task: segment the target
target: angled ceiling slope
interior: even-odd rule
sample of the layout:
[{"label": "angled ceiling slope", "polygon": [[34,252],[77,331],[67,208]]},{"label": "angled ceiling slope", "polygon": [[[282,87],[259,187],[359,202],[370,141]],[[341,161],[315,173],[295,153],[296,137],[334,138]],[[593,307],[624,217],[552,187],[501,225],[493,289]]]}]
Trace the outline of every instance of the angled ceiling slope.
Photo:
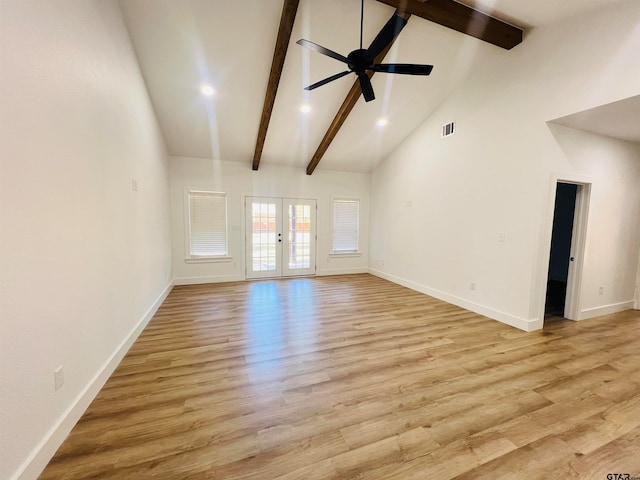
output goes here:
[{"label": "angled ceiling slope", "polygon": [[[522,42],[523,36],[522,30],[453,0],[399,0],[376,0],[381,3],[396,7],[396,14],[408,19],[412,14],[503,48],[510,49]],[[362,92],[359,82],[356,80],[329,127],[316,151],[307,166],[306,173],[311,175],[319,163],[354,107]],[[375,61],[376,64],[382,62],[392,46],[392,41]],[[374,72],[368,72],[370,79]]]},{"label": "angled ceiling slope", "polygon": [[299,0],[284,0],[284,1],[272,63],[260,122],[252,166],[252,170],[258,170],[272,112],[283,68],[299,3]]},{"label": "angled ceiling slope", "polygon": [[492,17],[480,11],[453,0],[376,0],[379,2],[389,5],[407,13],[417,16],[506,49],[511,49],[523,41],[523,31],[519,28]]},{"label": "angled ceiling slope", "polygon": [[[522,30],[453,0],[430,0],[427,4],[426,0],[376,0],[380,2],[397,8],[396,14],[408,19],[412,13],[425,19],[506,49],[510,49],[522,42],[523,34]],[[300,0],[284,0],[282,14],[264,103],[252,165],[252,170],[257,170],[259,166],[286,54],[298,6]],[[307,167],[307,174],[311,175],[319,163],[331,143],[340,130],[356,103],[362,92],[357,80],[348,93]],[[382,62],[392,46],[393,40],[375,61],[376,64]],[[371,78],[375,72],[370,71],[367,75]]]},{"label": "angled ceiling slope", "polygon": [[[307,167],[306,171],[307,175],[311,175],[328,149],[331,143],[340,130],[349,115],[360,97],[362,93],[360,82],[356,79],[337,113]],[[397,34],[393,39],[382,51],[373,63],[381,63],[388,53],[397,37]],[[393,15],[398,15],[408,20],[411,15],[397,10]],[[367,75],[372,78],[375,72],[373,71],[366,71]]]},{"label": "angled ceiling slope", "polygon": [[[282,19],[284,0],[245,0],[238,2],[223,0],[154,0],[152,9],[147,0],[118,0],[170,155],[175,157],[212,159],[247,163],[254,157],[261,163],[306,168],[340,108],[354,83],[347,78],[310,92],[304,92],[303,87],[337,72],[335,61],[305,50],[294,44],[298,38],[308,38],[339,52],[350,52],[358,44],[360,4],[357,0],[300,0],[282,68],[274,60],[274,47]],[[406,75],[375,75],[372,81],[380,101],[357,102],[322,158],[321,168],[355,172],[369,172],[383,159],[477,68],[488,65],[508,52],[485,42],[413,15],[386,57],[385,62],[434,64],[436,68],[428,79]],[[396,8],[375,0],[365,0],[364,40],[368,45]],[[266,98],[267,84],[270,98],[275,98],[274,82],[269,80],[271,69],[282,71],[276,101]],[[205,82],[214,86],[217,93],[212,97],[204,97],[199,89]],[[382,115],[389,121],[385,128],[377,128],[375,123]],[[311,112],[303,114],[299,108],[304,104],[311,106]]]}]

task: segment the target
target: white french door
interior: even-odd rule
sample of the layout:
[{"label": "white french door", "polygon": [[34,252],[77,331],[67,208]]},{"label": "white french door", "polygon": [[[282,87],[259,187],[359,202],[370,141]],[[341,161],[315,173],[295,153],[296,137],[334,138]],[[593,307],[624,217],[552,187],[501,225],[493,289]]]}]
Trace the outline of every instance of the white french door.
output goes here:
[{"label": "white french door", "polygon": [[254,197],[246,197],[245,202],[246,234],[246,278],[251,279],[286,276],[311,275],[316,271],[315,251],[316,243],[316,200]]}]

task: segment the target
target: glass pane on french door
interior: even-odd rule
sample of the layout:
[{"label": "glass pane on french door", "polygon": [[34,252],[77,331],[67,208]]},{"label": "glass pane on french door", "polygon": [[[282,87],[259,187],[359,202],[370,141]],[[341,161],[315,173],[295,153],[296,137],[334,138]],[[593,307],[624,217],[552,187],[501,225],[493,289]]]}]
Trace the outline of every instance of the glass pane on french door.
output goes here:
[{"label": "glass pane on french door", "polygon": [[282,275],[281,261],[282,251],[281,246],[282,242],[281,217],[282,203],[281,199],[246,197],[246,262],[247,278],[277,277]]},{"label": "glass pane on french door", "polygon": [[283,275],[287,276],[315,274],[315,245],[316,201],[303,199],[283,199],[283,208],[286,225],[286,231],[283,244],[284,256]]},{"label": "glass pane on french door", "polygon": [[246,197],[246,275],[247,279],[315,274],[315,224],[316,202],[312,200]]}]

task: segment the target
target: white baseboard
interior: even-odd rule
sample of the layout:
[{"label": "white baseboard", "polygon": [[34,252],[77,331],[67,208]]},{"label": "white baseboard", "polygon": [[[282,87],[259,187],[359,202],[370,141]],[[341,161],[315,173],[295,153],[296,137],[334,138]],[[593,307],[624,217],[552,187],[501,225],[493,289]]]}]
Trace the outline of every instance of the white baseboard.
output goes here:
[{"label": "white baseboard", "polygon": [[366,267],[353,267],[349,268],[340,268],[322,269],[318,269],[316,275],[319,276],[342,275],[351,274],[357,274],[368,273],[369,269]]},{"label": "white baseboard", "polygon": [[174,285],[191,285],[213,283],[235,282],[246,280],[240,275],[222,275],[218,276],[210,276],[188,277],[179,277],[174,279]]},{"label": "white baseboard", "polygon": [[600,316],[607,315],[624,311],[634,309],[634,300],[630,300],[628,301],[591,308],[581,310],[580,316],[580,320],[588,319]]},{"label": "white baseboard", "polygon": [[522,330],[529,332],[543,328],[543,321],[537,319],[529,320],[503,312],[439,290],[431,288],[421,284],[374,269],[368,269],[371,274],[433,297],[446,302],[485,316]]},{"label": "white baseboard", "polygon": [[60,446],[96,396],[140,334],[144,329],[168,295],[173,287],[172,281],[163,291],[120,345],[62,415],[11,478],[11,480],[30,480],[37,479]]}]

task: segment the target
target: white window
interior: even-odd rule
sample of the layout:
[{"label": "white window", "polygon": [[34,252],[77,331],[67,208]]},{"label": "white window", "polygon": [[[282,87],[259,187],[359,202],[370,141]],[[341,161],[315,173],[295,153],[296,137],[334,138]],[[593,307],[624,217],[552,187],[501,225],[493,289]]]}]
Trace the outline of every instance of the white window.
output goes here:
[{"label": "white window", "polygon": [[359,214],[359,200],[355,199],[333,199],[333,218],[332,241],[332,253],[338,254],[358,253],[358,236]]},{"label": "white window", "polygon": [[188,258],[226,257],[228,253],[227,238],[227,202],[226,193],[188,190],[187,194],[188,216]]}]

